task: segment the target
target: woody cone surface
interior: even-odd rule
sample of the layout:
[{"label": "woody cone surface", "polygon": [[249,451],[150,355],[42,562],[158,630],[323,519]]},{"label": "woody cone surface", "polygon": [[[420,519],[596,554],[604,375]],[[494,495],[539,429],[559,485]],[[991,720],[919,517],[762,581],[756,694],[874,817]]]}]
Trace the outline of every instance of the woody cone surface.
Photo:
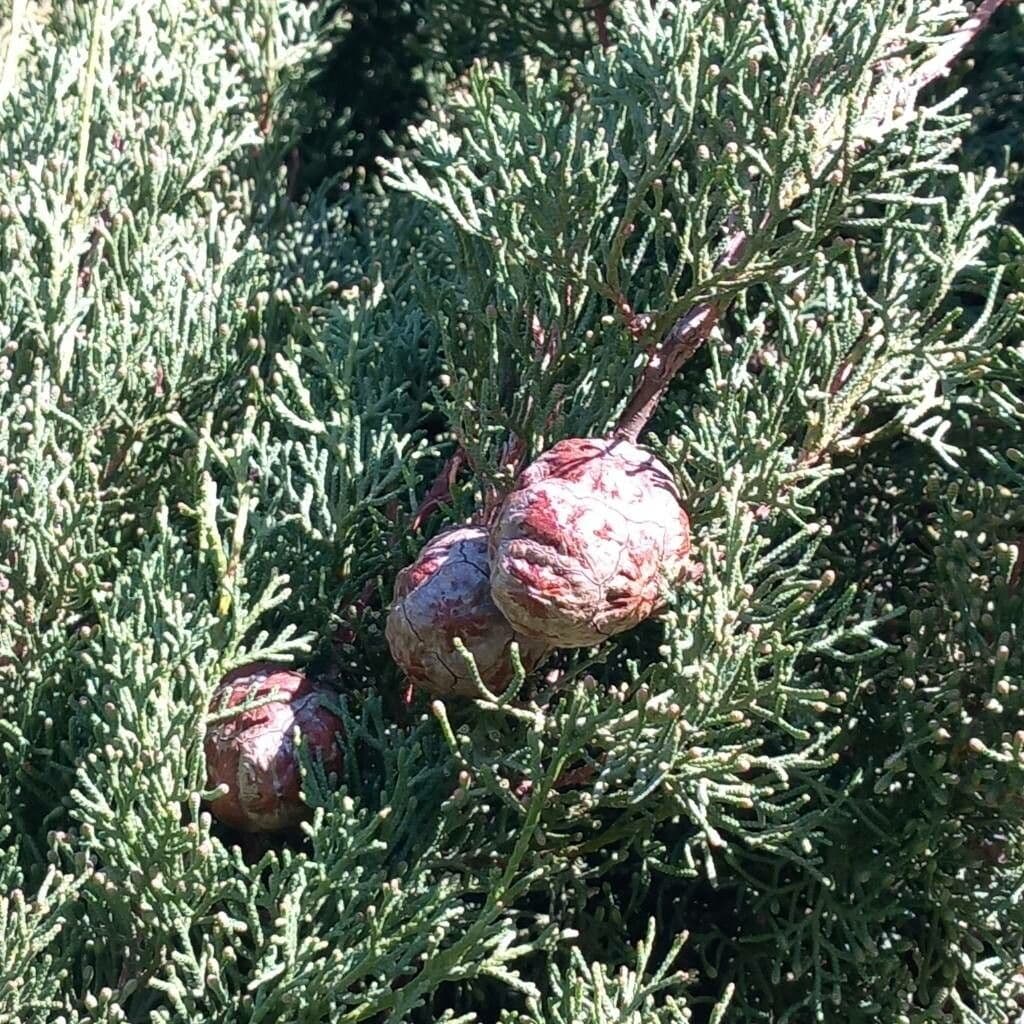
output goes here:
[{"label": "woody cone surface", "polygon": [[320,689],[302,673],[273,663],[256,663],[235,669],[222,680],[212,705],[216,711],[266,698],[276,691],[280,698],[217,723],[207,731],[205,746],[209,787],[226,783],[230,791],[211,803],[211,812],[223,823],[246,832],[268,832],[294,827],[305,817],[309,809],[300,797],[301,777],[294,736],[296,726],[312,756],[321,758],[326,772],[340,770],[343,758],[337,742],[342,729],[341,720],[320,705]]},{"label": "woody cone surface", "polygon": [[453,644],[459,637],[474,659],[484,684],[495,694],[504,691],[513,676],[509,647],[513,640],[519,641],[521,660],[528,671],[548,653],[548,644],[518,636],[491,599],[487,553],[488,533],[481,526],[455,528],[438,535],[426,545],[415,562],[397,574],[394,599],[386,625],[386,635],[392,655],[414,685],[440,697],[456,696],[473,697],[478,695],[467,664]]},{"label": "woody cone surface", "polygon": [[626,440],[572,438],[558,443],[521,473],[514,490],[506,496],[493,527],[490,544],[491,591],[494,602],[517,631],[559,647],[589,646],[633,627],[659,609],[663,587],[678,580],[690,547],[689,520],[670,472],[658,459]]}]

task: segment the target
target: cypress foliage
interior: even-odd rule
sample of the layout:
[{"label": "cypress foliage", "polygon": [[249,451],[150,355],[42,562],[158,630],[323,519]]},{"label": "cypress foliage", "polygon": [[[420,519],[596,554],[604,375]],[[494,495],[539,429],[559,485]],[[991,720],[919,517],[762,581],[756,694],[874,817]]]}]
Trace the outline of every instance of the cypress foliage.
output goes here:
[{"label": "cypress foliage", "polygon": [[[295,0],[6,3],[0,48],[0,1022],[357,1021],[531,1024],[870,1022],[1010,1024],[1024,1013],[1024,390],[1023,241],[1013,222],[1019,135],[1012,57],[1023,41],[1020,13],[984,3],[624,1],[609,6],[485,3],[311,5]],[[436,702],[410,694],[383,635],[396,576],[435,534],[497,504],[519,469],[563,438],[606,435],[618,426],[665,463],[684,497],[699,567],[672,588],[661,613],[595,647],[560,652],[529,674],[513,646],[509,687]],[[309,818],[296,833],[250,837],[212,819],[203,747],[218,681],[243,664],[294,663],[319,682],[344,728],[338,773],[298,746]],[[972,92],[942,82],[951,68]]]}]

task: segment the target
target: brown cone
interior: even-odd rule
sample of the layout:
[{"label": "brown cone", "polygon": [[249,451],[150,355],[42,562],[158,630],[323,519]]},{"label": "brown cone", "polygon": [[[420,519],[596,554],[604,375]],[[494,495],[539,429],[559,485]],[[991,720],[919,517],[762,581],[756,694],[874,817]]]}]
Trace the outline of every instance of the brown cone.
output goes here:
[{"label": "brown cone", "polygon": [[487,556],[488,534],[482,527],[470,526],[448,530],[428,542],[414,563],[400,572],[396,581],[395,596],[386,624],[386,634],[392,656],[414,685],[440,697],[477,697],[468,666],[453,644],[458,637],[473,656],[483,682],[494,694],[504,691],[513,676],[509,647],[513,640],[519,640],[521,661],[529,672],[548,652],[548,645],[518,637],[491,600]]},{"label": "brown cone", "polygon": [[296,726],[312,757],[321,757],[326,771],[340,771],[343,756],[337,742],[343,723],[320,704],[320,690],[302,672],[264,661],[243,666],[228,674],[220,683],[212,705],[216,711],[259,700],[277,691],[279,699],[213,724],[206,734],[205,747],[209,788],[225,783],[230,791],[211,803],[211,812],[223,823],[246,832],[269,832],[296,826],[309,812],[300,795],[301,778],[294,738]]},{"label": "brown cone", "polygon": [[587,647],[639,624],[662,606],[664,588],[678,582],[690,547],[689,520],[670,472],[658,459],[628,441],[576,437],[558,443],[526,469],[500,507],[490,537],[491,594],[496,605],[518,632],[558,647]]}]

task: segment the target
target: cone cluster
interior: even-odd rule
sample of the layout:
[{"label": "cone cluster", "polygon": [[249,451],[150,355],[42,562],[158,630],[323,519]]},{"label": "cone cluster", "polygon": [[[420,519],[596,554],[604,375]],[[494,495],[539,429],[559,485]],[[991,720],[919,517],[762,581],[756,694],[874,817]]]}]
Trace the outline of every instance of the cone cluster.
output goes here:
[{"label": "cone cluster", "polygon": [[690,548],[689,520],[671,473],[661,461],[632,443],[621,439],[574,438],[561,441],[526,468],[500,506],[490,526],[457,527],[429,541],[415,562],[399,574],[385,633],[393,656],[412,684],[437,696],[474,696],[477,690],[471,667],[454,643],[457,637],[472,656],[482,683],[494,693],[502,693],[512,676],[509,646],[516,641],[527,672],[555,649],[591,646],[637,625],[663,607],[665,589],[679,580]]},{"label": "cone cluster", "polygon": [[[427,542],[416,561],[399,573],[385,629],[391,653],[412,684],[438,697],[478,697],[480,682],[495,695],[504,691],[514,676],[510,647],[515,641],[526,672],[536,668],[554,649],[590,646],[633,627],[661,609],[666,588],[679,580],[690,546],[689,520],[669,470],[653,455],[622,439],[573,438],[558,443],[529,466],[503,501],[489,527],[474,525],[451,528]],[[244,832],[271,832],[295,827],[305,816],[296,739],[330,772],[340,770],[342,722],[322,705],[320,688],[301,672],[271,663],[253,663],[228,674],[218,686],[211,709],[216,715],[205,742],[209,789],[222,789],[209,808],[222,823]],[[235,716],[221,717],[225,710],[245,705]]]}]

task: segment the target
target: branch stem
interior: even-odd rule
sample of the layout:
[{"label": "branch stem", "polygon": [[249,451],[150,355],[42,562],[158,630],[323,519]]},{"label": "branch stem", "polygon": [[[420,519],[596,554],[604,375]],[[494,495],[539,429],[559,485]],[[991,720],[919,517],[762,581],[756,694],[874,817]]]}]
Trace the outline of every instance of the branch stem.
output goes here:
[{"label": "branch stem", "polygon": [[[654,348],[629,401],[618,419],[613,436],[624,440],[635,441],[651,419],[677,373],[699,349],[727,309],[731,299],[723,296],[700,302],[678,319]],[[910,112],[915,108],[918,94],[926,87],[946,75],[963,50],[979,35],[1004,0],[985,0],[917,70],[904,87],[897,86],[875,101],[869,102],[855,132],[863,144],[879,137],[880,133],[904,124],[905,113],[897,118],[894,111]],[[741,229],[731,231],[716,268],[735,266],[741,261],[749,245],[750,236]],[[833,156],[835,145],[841,143],[842,132],[834,139],[828,137],[828,131],[835,128],[834,124],[826,127],[826,136],[822,141],[819,165]],[[790,204],[798,199],[806,189],[806,181],[803,187],[792,188],[788,197]]]}]

